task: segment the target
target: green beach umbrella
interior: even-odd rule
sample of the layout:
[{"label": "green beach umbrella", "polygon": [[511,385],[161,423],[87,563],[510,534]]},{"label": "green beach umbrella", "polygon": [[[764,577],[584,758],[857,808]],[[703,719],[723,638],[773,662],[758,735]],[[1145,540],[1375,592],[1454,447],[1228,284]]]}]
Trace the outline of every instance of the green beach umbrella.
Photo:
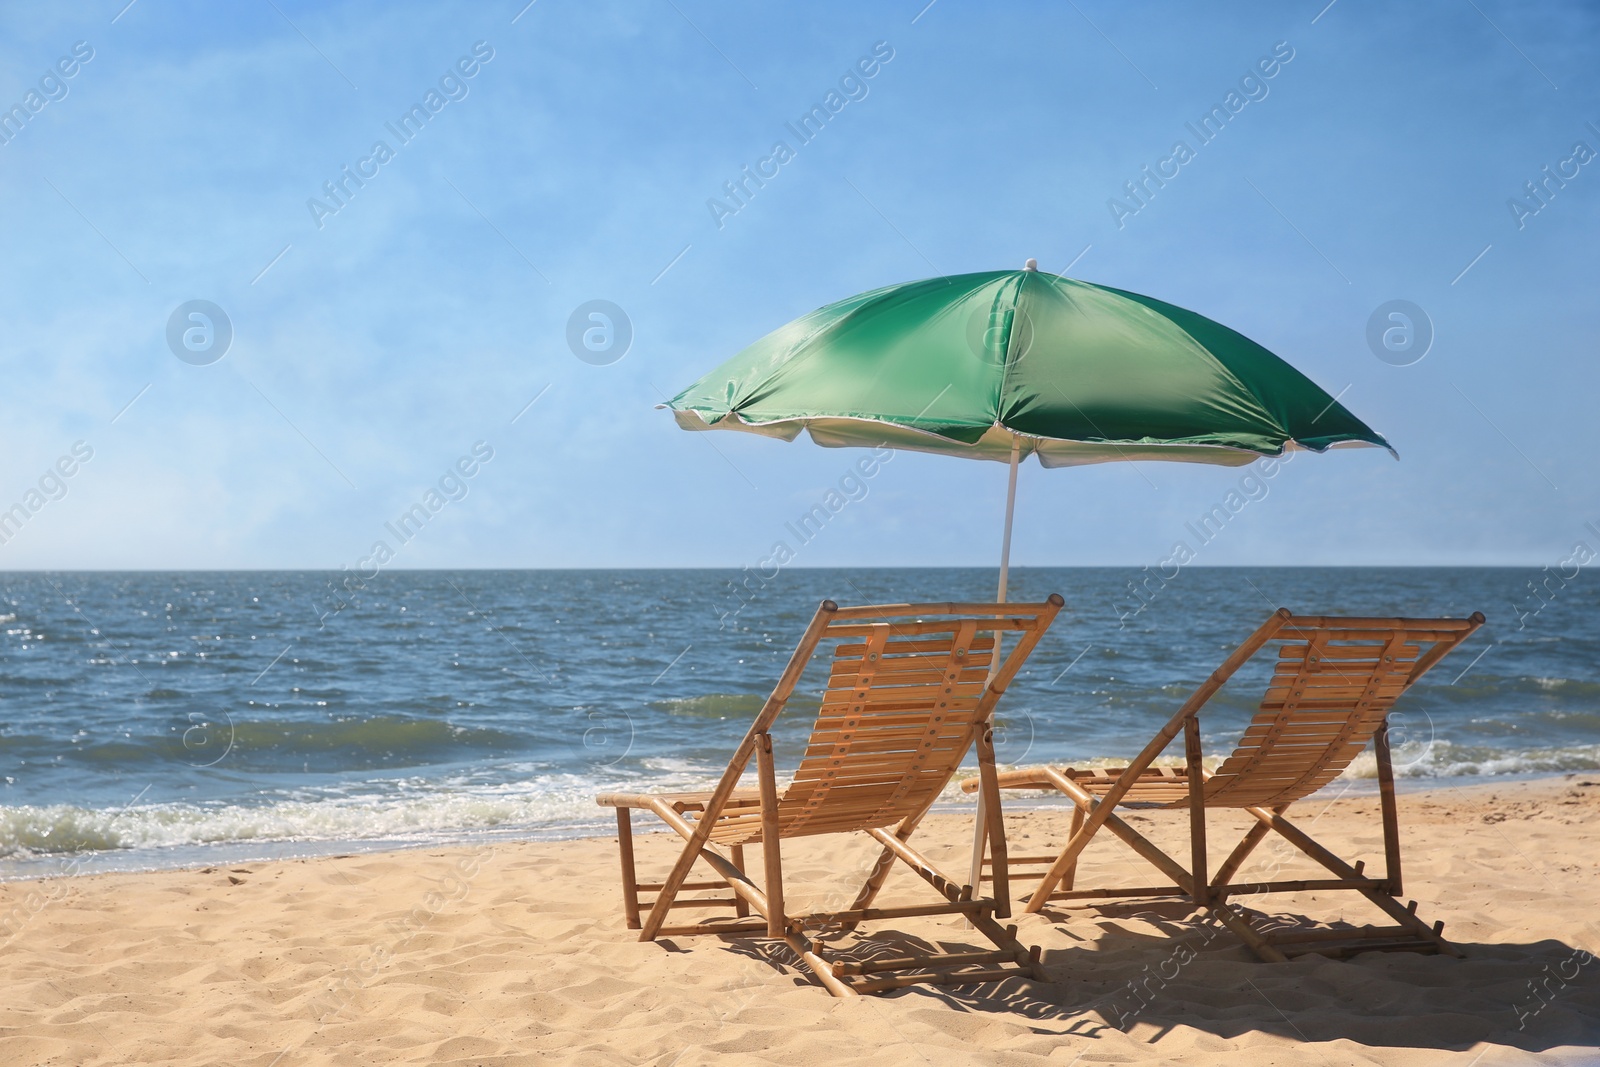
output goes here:
[{"label": "green beach umbrella", "polygon": [[888,447],[1007,462],[1010,466],[999,596],[1005,599],[1017,465],[1031,454],[1046,468],[1131,460],[1165,460],[1237,466],[1290,450],[1322,451],[1347,446],[1390,447],[1387,441],[1294,367],[1250,339],[1201,315],[1146,296],[1045,273],[1031,259],[1023,270],[981,272],[891,285],[822,307],[766,335],[664,404],[686,430],[730,429],[790,440],[804,431],[824,447]]}]

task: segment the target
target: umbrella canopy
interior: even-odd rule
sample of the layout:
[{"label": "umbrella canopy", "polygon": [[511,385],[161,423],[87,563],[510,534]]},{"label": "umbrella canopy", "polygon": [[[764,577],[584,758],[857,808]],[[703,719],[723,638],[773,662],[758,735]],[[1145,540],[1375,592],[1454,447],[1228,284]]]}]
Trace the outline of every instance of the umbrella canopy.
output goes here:
[{"label": "umbrella canopy", "polygon": [[1237,332],[1191,311],[1145,296],[1033,270],[974,273],[892,285],[825,306],[768,334],[687,388],[667,404],[683,429],[735,429],[791,440],[804,430],[825,447],[882,446],[1005,461],[1034,454],[1046,468],[1141,458],[1238,465],[1291,449],[1389,445],[1387,441],[1288,363]]},{"label": "umbrella canopy", "polygon": [[1259,344],[1197,313],[1138,294],[1039,272],[1031,259],[1025,268],[937,278],[880,288],[821,308],[756,341],[665,404],[685,430],[735,429],[792,441],[804,429],[819,445],[889,447],[1010,462],[997,600],[1005,601],[1018,463],[1031,453],[1047,468],[1147,458],[1237,466],[1294,448],[1322,452],[1334,447],[1391,445],[1307,377]]}]

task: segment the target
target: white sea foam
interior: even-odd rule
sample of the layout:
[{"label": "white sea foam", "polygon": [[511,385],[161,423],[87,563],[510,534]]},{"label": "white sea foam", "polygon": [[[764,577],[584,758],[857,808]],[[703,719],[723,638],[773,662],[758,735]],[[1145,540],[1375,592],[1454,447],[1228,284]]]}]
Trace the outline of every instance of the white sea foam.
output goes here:
[{"label": "white sea foam", "polygon": [[[543,835],[604,832],[611,824],[610,812],[595,805],[594,795],[607,791],[652,792],[709,789],[717,776],[699,760],[655,759],[646,774],[603,780],[590,775],[556,774],[531,766],[509,780],[489,782],[468,775],[448,780],[394,779],[338,790],[265,798],[253,804],[170,802],[115,808],[93,808],[68,804],[0,807],[0,857],[20,858],[93,852],[183,850],[227,844],[283,842],[429,842],[489,831]],[[1410,778],[1451,778],[1600,770],[1600,744],[1506,751],[1439,742],[1396,746],[1396,774]],[[1377,766],[1369,751],[1358,756],[1345,772],[1345,778],[1375,779]],[[971,804],[972,798],[958,789],[963,772],[950,782],[940,798],[941,804]],[[1058,760],[1081,769],[1126,765],[1123,758]]]},{"label": "white sea foam", "polygon": [[[1449,778],[1479,776],[1543,774],[1571,771],[1600,770],[1600,745],[1577,745],[1512,751],[1438,741],[1425,744],[1400,745],[1392,753],[1397,777],[1422,778]],[[1345,777],[1365,779],[1378,777],[1376,759],[1370,750],[1359,754],[1344,773]]]},{"label": "white sea foam", "polygon": [[708,785],[699,775],[670,774],[602,782],[586,775],[546,774],[524,780],[491,784],[387,782],[385,790],[278,798],[252,804],[157,803],[102,810],[67,804],[0,807],[0,857],[101,850],[157,849],[236,842],[394,840],[421,841],[485,830],[526,830],[533,833],[555,829],[602,828],[610,823],[610,813],[595,804],[595,794],[610,789],[633,791],[679,791]]}]

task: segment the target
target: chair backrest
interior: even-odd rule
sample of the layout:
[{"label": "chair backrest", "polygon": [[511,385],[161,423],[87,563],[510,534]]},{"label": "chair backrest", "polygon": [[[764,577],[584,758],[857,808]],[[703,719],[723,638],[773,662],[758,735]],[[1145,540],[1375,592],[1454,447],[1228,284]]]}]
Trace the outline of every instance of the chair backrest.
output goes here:
[{"label": "chair backrest", "polygon": [[1275,670],[1259,710],[1234,751],[1206,781],[1205,799],[1207,806],[1275,806],[1299,800],[1328,784],[1364,749],[1398,697],[1424,673],[1483,623],[1482,614],[1466,619],[1396,619],[1289,616],[1269,639],[1282,642]]},{"label": "chair backrest", "polygon": [[[1062,606],[1058,595],[1041,604],[912,604],[834,609],[809,650],[802,646],[807,658],[821,641],[837,641],[821,705],[796,774],[778,801],[780,838],[885,827],[928,809],[957,770],[978,732],[990,720],[995,704]],[[760,827],[753,811],[724,817],[712,834],[713,840],[730,843],[759,839]],[[1020,633],[1020,641],[997,663],[996,638],[1006,632]]]}]

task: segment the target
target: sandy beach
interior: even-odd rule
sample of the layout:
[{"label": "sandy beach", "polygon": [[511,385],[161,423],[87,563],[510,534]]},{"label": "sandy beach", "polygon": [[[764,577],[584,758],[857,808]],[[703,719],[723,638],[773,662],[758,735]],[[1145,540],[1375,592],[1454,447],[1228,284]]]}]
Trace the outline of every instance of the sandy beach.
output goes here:
[{"label": "sandy beach", "polygon": [[[1579,776],[1402,794],[1408,888],[1467,958],[1371,953],[1344,962],[1313,955],[1275,966],[1258,962],[1231,936],[1186,919],[1184,907],[1163,901],[1049,911],[1019,918],[1023,941],[1042,946],[1051,983],[1024,980],[960,989],[915,988],[885,996],[836,1001],[801,975],[768,942],[698,938],[639,944],[620,916],[614,838],[495,845],[0,884],[6,939],[0,958],[0,1062],[7,1064],[370,1064],[1029,1063],[1450,1064],[1594,1063],[1600,1056],[1600,969],[1586,950],[1600,949],[1600,780]],[[874,846],[860,839],[809,838],[784,846],[795,904],[826,903],[854,889],[831,868],[864,869]],[[1374,798],[1325,799],[1334,789],[1301,807],[1323,841],[1348,856],[1382,857]],[[1358,900],[1276,895],[1263,906],[1273,913],[1358,922],[1371,918]],[[1042,809],[1010,815],[1014,847],[1035,852],[1061,843],[1066,812]],[[959,814],[930,817],[920,838],[934,860],[960,870],[969,822]],[[977,945],[954,920],[898,920],[878,935]],[[1124,849],[1097,841],[1080,876],[1144,876]],[[1134,816],[1155,840],[1176,844],[1183,820],[1161,813]],[[660,834],[641,838],[641,877],[666,860],[673,841]],[[926,901],[920,882],[896,872],[885,902]]]},{"label": "sandy beach", "polygon": [[0,6],[0,190],[11,253],[0,268],[0,1067],[419,1065],[1077,1065],[1600,1067],[1600,471],[1591,437],[1600,385],[1600,0],[1373,3],[575,3],[354,0],[109,3]]}]

